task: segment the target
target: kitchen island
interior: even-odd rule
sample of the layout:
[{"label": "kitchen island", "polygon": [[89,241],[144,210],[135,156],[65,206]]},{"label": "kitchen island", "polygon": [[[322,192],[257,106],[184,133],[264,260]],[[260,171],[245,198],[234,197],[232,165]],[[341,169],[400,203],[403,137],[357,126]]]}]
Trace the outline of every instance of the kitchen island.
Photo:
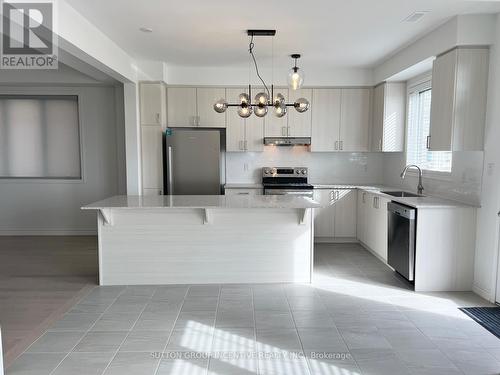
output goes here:
[{"label": "kitchen island", "polygon": [[96,210],[98,225],[99,285],[164,284],[311,282],[313,262],[313,218],[312,209],[320,206],[310,198],[295,196],[198,196],[169,195],[163,196],[116,196],[81,207],[85,210]]}]

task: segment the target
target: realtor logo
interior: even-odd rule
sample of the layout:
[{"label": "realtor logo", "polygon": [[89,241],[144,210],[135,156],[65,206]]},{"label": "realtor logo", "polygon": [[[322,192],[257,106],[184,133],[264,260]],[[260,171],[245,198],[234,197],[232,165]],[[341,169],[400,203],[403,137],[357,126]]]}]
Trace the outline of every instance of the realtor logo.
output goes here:
[{"label": "realtor logo", "polygon": [[2,44],[0,58],[0,68],[5,69],[57,69],[58,65],[57,46],[57,35],[55,32],[54,1],[50,0],[25,2],[18,0],[1,0],[2,20]]}]

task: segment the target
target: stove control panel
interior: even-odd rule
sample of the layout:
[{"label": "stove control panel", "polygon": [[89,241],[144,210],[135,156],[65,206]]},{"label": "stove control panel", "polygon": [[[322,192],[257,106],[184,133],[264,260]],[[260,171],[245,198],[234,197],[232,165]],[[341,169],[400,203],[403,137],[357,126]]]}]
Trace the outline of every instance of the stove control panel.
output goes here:
[{"label": "stove control panel", "polygon": [[308,177],[308,167],[296,167],[292,168],[284,167],[262,167],[262,176],[265,177]]}]

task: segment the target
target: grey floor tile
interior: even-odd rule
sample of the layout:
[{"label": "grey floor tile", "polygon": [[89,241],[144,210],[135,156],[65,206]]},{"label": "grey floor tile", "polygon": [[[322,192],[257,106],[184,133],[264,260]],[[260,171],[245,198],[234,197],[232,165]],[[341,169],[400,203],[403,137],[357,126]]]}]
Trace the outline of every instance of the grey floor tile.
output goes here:
[{"label": "grey floor tile", "polygon": [[205,325],[209,327],[213,327],[215,323],[216,311],[193,311],[191,312],[181,312],[179,315],[175,324],[175,329],[178,330],[191,327],[195,324]]},{"label": "grey floor tile", "polygon": [[118,352],[104,373],[106,375],[154,375],[159,363],[160,359],[155,357],[150,352],[134,352],[130,353],[124,352]]},{"label": "grey floor tile", "polygon": [[483,349],[476,349],[474,350],[470,349],[468,350],[450,350],[444,351],[445,355],[449,358],[454,365],[464,373],[472,375],[487,374],[500,374],[500,362],[496,361],[494,357]]},{"label": "grey floor tile", "polygon": [[119,347],[127,335],[129,331],[110,331],[106,332],[88,332],[81,340],[74,349],[75,352],[113,352],[117,351]]},{"label": "grey floor tile", "polygon": [[298,311],[302,310],[313,311],[322,311],[327,309],[325,305],[320,297],[314,295],[312,296],[288,296],[288,302],[292,311]]},{"label": "grey floor tile", "polygon": [[323,311],[319,311],[293,311],[293,318],[295,323],[298,328],[334,328],[336,327],[331,315],[327,312]]},{"label": "grey floor tile", "polygon": [[136,331],[134,330],[129,333],[125,340],[120,347],[119,351],[132,352],[138,352],[142,351],[159,352],[163,351],[169,337],[171,331]]},{"label": "grey floor tile", "polygon": [[159,286],[156,290],[152,297],[152,301],[183,301],[186,295],[189,288],[188,286]]},{"label": "grey floor tile", "polygon": [[85,332],[80,332],[73,331],[69,332],[47,332],[43,335],[29,347],[27,351],[31,353],[52,352],[61,352],[66,353],[71,351],[74,346],[78,343],[80,339],[84,336]]},{"label": "grey floor tile", "polygon": [[152,285],[134,285],[130,286],[127,286],[120,296],[138,296],[151,298],[157,289],[159,287]]},{"label": "grey floor tile", "polygon": [[392,349],[392,346],[378,330],[376,327],[364,327],[360,328],[343,328],[339,329],[340,332],[349,349],[369,349],[373,348],[378,349]]},{"label": "grey floor tile", "polygon": [[396,352],[398,356],[408,367],[415,368],[436,368],[457,370],[457,369],[448,358],[444,353],[437,349],[415,349],[411,350],[405,350]]},{"label": "grey floor tile", "polygon": [[140,315],[137,313],[105,313],[94,325],[91,330],[94,331],[113,331],[130,330]]},{"label": "grey floor tile", "polygon": [[253,352],[256,350],[255,331],[250,328],[233,328],[229,329],[215,329],[214,333],[212,350],[215,352],[226,353],[237,352],[244,353]]},{"label": "grey floor tile", "polygon": [[404,375],[410,374],[410,371],[400,359],[396,357],[391,358],[385,358],[379,359],[369,360],[358,362],[358,364],[363,374],[364,375],[387,375],[391,374]]},{"label": "grey floor tile", "polygon": [[153,313],[143,312],[135,324],[132,329],[135,330],[157,330],[168,331],[172,330],[175,324],[178,314],[177,312],[173,313],[163,314],[165,313]]},{"label": "grey floor tile", "polygon": [[437,348],[435,343],[421,332],[417,329],[380,329],[381,334],[386,338],[395,350],[422,349],[432,349]]},{"label": "grey floor tile", "polygon": [[74,353],[69,354],[55,370],[52,374],[55,375],[101,375],[113,357],[115,353]]},{"label": "grey floor tile", "polygon": [[106,299],[99,301],[93,301],[81,302],[75,305],[70,311],[72,313],[103,313],[114,301],[114,299]]},{"label": "grey floor tile", "polygon": [[186,329],[172,331],[166,349],[168,351],[184,351],[199,352],[203,353],[210,352],[212,345],[214,329],[200,324],[196,324],[191,327]]},{"label": "grey floor tile", "polygon": [[251,297],[246,297],[244,298],[237,298],[239,299],[234,298],[230,298],[220,299],[219,301],[218,310],[220,311],[243,310],[253,310],[253,302]]},{"label": "grey floor tile", "polygon": [[247,359],[243,358],[237,359],[217,359],[211,358],[209,363],[208,374],[211,375],[252,375],[258,374],[258,363],[257,359]]},{"label": "grey floor tile", "polygon": [[246,327],[252,328],[255,326],[254,315],[252,310],[244,309],[246,310],[234,309],[232,310],[218,311],[215,324],[217,328],[248,328]]},{"label": "grey floor tile", "polygon": [[159,366],[158,371],[155,375],[206,375],[208,370],[208,359],[174,359],[170,360],[162,359]]},{"label": "grey floor tile", "polygon": [[344,353],[348,352],[348,349],[338,330],[326,328],[299,328],[298,333],[303,347],[306,352],[313,351],[321,352]]},{"label": "grey floor tile", "polygon": [[182,306],[184,300],[156,300],[154,301],[150,301],[144,308],[143,312],[148,313],[154,313],[161,314],[170,315],[178,313]]},{"label": "grey floor tile", "polygon": [[262,298],[258,297],[254,297],[253,303],[256,311],[262,310],[267,311],[279,311],[286,312],[290,311],[290,307],[285,297],[278,298],[268,297]]},{"label": "grey floor tile", "polygon": [[189,289],[187,293],[187,298],[194,297],[218,297],[220,292],[220,286],[218,285],[194,285],[189,287]]},{"label": "grey floor tile", "polygon": [[71,312],[64,315],[62,319],[59,320],[55,323],[48,329],[51,331],[85,331],[89,329],[96,321],[100,317],[101,313],[71,313]]},{"label": "grey floor tile", "polygon": [[296,375],[310,375],[308,364],[305,358],[300,359],[275,359],[259,360],[259,375]]},{"label": "grey floor tile", "polygon": [[25,353],[15,360],[15,361],[6,371],[6,375],[49,375],[53,371],[66,355],[66,353]]},{"label": "grey floor tile", "polygon": [[317,353],[318,358],[307,358],[309,365],[311,375],[361,375],[361,371],[358,366],[356,362],[349,356],[343,359],[331,359],[332,357],[325,358],[325,355],[321,353]]},{"label": "grey floor tile", "polygon": [[182,307],[182,312],[191,311],[216,311],[218,303],[218,297],[189,297],[191,298],[186,298]]},{"label": "grey floor tile", "polygon": [[270,353],[274,352],[289,351],[302,351],[302,347],[296,330],[294,329],[270,329],[266,330],[257,330],[257,340],[258,350],[264,352]]},{"label": "grey floor tile", "polygon": [[292,316],[290,312],[261,311],[257,311],[255,314],[256,328],[257,330],[268,329],[294,329],[295,325]]}]

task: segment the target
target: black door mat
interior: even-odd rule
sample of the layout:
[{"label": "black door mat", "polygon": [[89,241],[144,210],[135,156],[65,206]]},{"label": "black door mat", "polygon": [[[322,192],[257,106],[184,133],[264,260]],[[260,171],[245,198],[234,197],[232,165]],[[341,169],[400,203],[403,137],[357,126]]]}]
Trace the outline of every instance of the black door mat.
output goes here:
[{"label": "black door mat", "polygon": [[463,312],[486,329],[493,334],[498,338],[500,338],[500,307],[471,307],[467,308],[458,308]]}]

